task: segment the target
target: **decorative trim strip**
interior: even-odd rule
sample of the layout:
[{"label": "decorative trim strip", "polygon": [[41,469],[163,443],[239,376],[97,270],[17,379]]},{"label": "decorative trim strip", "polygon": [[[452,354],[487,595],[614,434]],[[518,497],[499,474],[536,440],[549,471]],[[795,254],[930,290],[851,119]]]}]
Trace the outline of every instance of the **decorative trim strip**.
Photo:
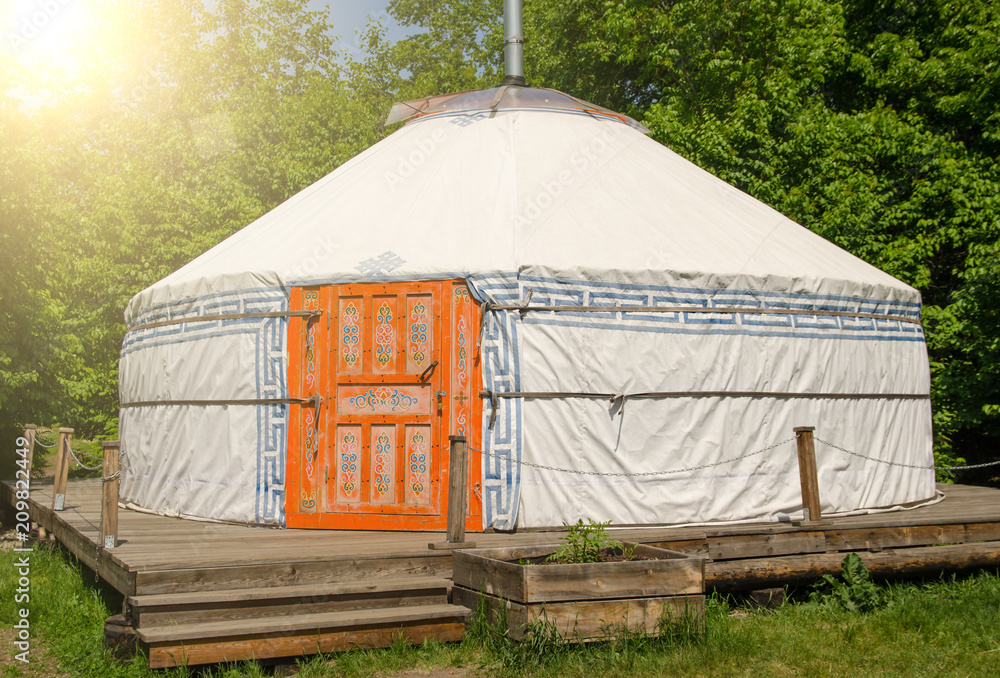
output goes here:
[{"label": "decorative trim strip", "polygon": [[[523,444],[521,429],[523,399],[511,398],[502,400],[491,425],[489,412],[484,409],[482,421],[483,447],[488,454],[483,456],[482,476],[483,526],[499,530],[511,530],[515,528],[519,498],[522,448]],[[497,392],[515,392],[520,390],[520,353],[518,331],[520,316],[515,313],[484,313],[480,339],[483,384],[486,389]],[[476,299],[487,300],[491,303],[515,303],[520,299],[517,274],[499,274],[488,276],[478,276],[469,279],[470,290]]]},{"label": "decorative trim strip", "polygon": [[734,307],[674,306],[583,306],[561,305],[546,306],[514,305],[495,305],[487,303],[483,305],[484,312],[500,310],[515,310],[523,314],[533,311],[551,312],[615,313],[697,313],[753,315],[816,316],[851,317],[905,322],[921,325],[921,319],[896,315],[849,311],[840,311],[816,309]]}]

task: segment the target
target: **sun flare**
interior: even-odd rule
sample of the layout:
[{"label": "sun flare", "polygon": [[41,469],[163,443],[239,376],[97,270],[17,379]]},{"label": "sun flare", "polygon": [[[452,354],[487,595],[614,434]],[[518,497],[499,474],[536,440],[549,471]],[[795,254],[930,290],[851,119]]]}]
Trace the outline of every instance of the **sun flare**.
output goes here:
[{"label": "sun flare", "polygon": [[74,0],[14,0],[3,3],[0,13],[0,46],[23,67],[33,74],[42,77],[43,73],[56,80],[51,84],[56,86],[68,84],[78,79],[81,71],[80,55],[77,50],[90,24],[90,13],[83,4]]}]

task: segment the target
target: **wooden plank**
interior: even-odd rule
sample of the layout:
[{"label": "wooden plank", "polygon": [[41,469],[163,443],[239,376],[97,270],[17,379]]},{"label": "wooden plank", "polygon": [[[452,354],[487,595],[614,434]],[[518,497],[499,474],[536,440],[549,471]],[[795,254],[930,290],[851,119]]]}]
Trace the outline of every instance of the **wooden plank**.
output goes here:
[{"label": "wooden plank", "polygon": [[406,578],[392,578],[370,582],[365,581],[345,582],[331,582],[318,585],[307,585],[216,590],[134,596],[129,596],[128,603],[135,606],[146,606],[235,602],[244,601],[255,601],[294,597],[365,594],[393,591],[415,591],[425,589],[440,589],[447,592],[451,582],[439,577],[408,577]]},{"label": "wooden plank", "polygon": [[896,527],[864,528],[828,532],[826,538],[830,549],[840,551],[875,550],[913,546],[1000,540],[1000,523],[975,523],[971,524],[900,526]]},{"label": "wooden plank", "polygon": [[741,536],[711,537],[707,538],[708,556],[715,560],[725,560],[743,558],[755,558],[781,555],[824,552],[828,549],[826,534],[820,531],[797,532],[758,535],[752,538]]},{"label": "wooden plank", "polygon": [[413,623],[452,621],[464,622],[469,610],[457,605],[442,604],[436,605],[395,609],[381,609],[367,610],[360,614],[357,610],[312,614],[306,614],[266,619],[202,622],[180,626],[173,625],[136,629],[142,642],[154,644],[200,639],[277,635],[301,632],[314,633],[338,629],[353,630],[371,627],[397,626]]},{"label": "wooden plank", "polygon": [[130,617],[136,629],[146,629],[159,626],[173,626],[237,620],[253,620],[260,623],[269,618],[381,609],[401,610],[406,608],[444,605],[448,603],[447,587],[442,585],[436,588],[329,595],[295,596],[277,598],[224,602],[183,603],[153,606],[144,605],[131,608]]},{"label": "wooden plank", "polygon": [[515,640],[523,640],[528,625],[538,621],[554,624],[563,639],[569,641],[606,640],[625,629],[632,633],[657,634],[662,624],[694,619],[696,624],[703,624],[705,595],[691,595],[528,604],[524,605],[456,586],[453,590],[455,602],[476,610],[481,600],[486,603],[490,621],[497,624],[506,613],[508,633]]},{"label": "wooden plank", "polygon": [[404,576],[435,576],[446,575],[450,569],[451,554],[414,558],[386,558],[279,562],[257,565],[166,570],[150,570],[136,572],[136,595],[219,589],[242,589],[260,586],[277,586]]},{"label": "wooden plank", "polygon": [[456,585],[524,603],[573,600],[599,597],[636,598],[662,593],[683,594],[703,592],[703,560],[645,545],[637,545],[636,554],[653,556],[657,559],[602,563],[556,564],[521,564],[509,561],[522,558],[535,558],[547,556],[555,550],[555,544],[524,549],[475,549],[456,553],[453,563],[453,579]]},{"label": "wooden plank", "polygon": [[671,539],[663,541],[644,541],[642,542],[655,547],[674,551],[688,555],[702,557],[706,558],[710,557],[709,552],[709,543],[706,535],[702,534],[701,536],[689,539]]},{"label": "wooden plank", "polygon": [[[476,549],[476,552],[488,554],[477,557],[466,550],[453,552],[452,563],[452,576],[454,583],[472,590],[483,591],[490,594],[523,600],[526,593],[524,570],[515,564],[500,560],[510,549],[498,549],[494,550]],[[520,554],[548,551],[548,547],[520,549],[516,552]],[[529,555],[517,555],[518,558],[533,557]]]},{"label": "wooden plank", "polygon": [[314,633],[302,633],[265,637],[227,639],[219,642],[194,640],[181,643],[164,643],[148,647],[149,665],[154,669],[171,667],[301,656],[350,650],[388,647],[397,637],[413,644],[421,644],[426,638],[446,642],[460,641],[464,635],[464,624],[460,622],[418,622],[394,627]]},{"label": "wooden plank", "polygon": [[535,565],[525,567],[526,597],[517,599],[527,603],[540,602],[571,601],[598,598],[636,598],[666,594],[675,595],[704,593],[704,560],[699,558],[686,558],[677,560],[631,561],[627,562]]},{"label": "wooden plank", "polygon": [[[813,582],[825,574],[839,575],[845,553],[828,553],[706,563],[706,589],[725,591],[757,589],[780,584],[799,584]],[[875,577],[893,577],[931,575],[947,572],[958,572],[975,568],[1000,566],[1000,541],[980,543],[898,549],[872,553],[862,552],[858,554]]]}]

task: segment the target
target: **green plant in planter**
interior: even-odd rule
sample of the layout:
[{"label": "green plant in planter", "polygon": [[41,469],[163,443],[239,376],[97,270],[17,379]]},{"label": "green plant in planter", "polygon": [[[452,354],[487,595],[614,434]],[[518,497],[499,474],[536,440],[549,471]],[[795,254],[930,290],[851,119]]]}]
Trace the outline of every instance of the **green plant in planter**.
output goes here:
[{"label": "green plant in planter", "polygon": [[588,518],[585,524],[582,518],[572,525],[564,523],[568,534],[560,539],[565,543],[547,558],[547,562],[566,563],[594,563],[599,561],[602,551],[609,548],[622,548],[622,543],[610,537],[605,530],[611,521],[603,522],[597,522]]}]

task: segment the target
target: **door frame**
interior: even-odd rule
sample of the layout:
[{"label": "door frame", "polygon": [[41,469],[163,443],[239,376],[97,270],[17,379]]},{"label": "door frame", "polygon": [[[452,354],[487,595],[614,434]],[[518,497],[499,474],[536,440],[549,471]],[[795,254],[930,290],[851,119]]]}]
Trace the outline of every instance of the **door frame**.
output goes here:
[{"label": "door frame", "polygon": [[[439,281],[413,281],[386,283],[351,283],[291,288],[289,309],[321,311],[320,315],[309,317],[292,316],[288,324],[288,380],[290,397],[306,399],[318,395],[323,398],[317,425],[313,403],[289,405],[286,465],[285,517],[288,528],[399,530],[443,530],[447,528],[449,437],[464,427],[470,448],[466,489],[466,531],[482,532],[481,457],[472,450],[482,448],[481,363],[476,338],[481,313],[463,279]],[[411,513],[327,512],[325,471],[334,458],[331,447],[338,420],[333,381],[340,322],[335,301],[346,287],[370,294],[397,293],[409,285],[436,288],[441,307],[441,390],[447,391],[435,427],[440,451],[437,483],[438,513]],[[432,403],[432,426],[436,410]]]}]

